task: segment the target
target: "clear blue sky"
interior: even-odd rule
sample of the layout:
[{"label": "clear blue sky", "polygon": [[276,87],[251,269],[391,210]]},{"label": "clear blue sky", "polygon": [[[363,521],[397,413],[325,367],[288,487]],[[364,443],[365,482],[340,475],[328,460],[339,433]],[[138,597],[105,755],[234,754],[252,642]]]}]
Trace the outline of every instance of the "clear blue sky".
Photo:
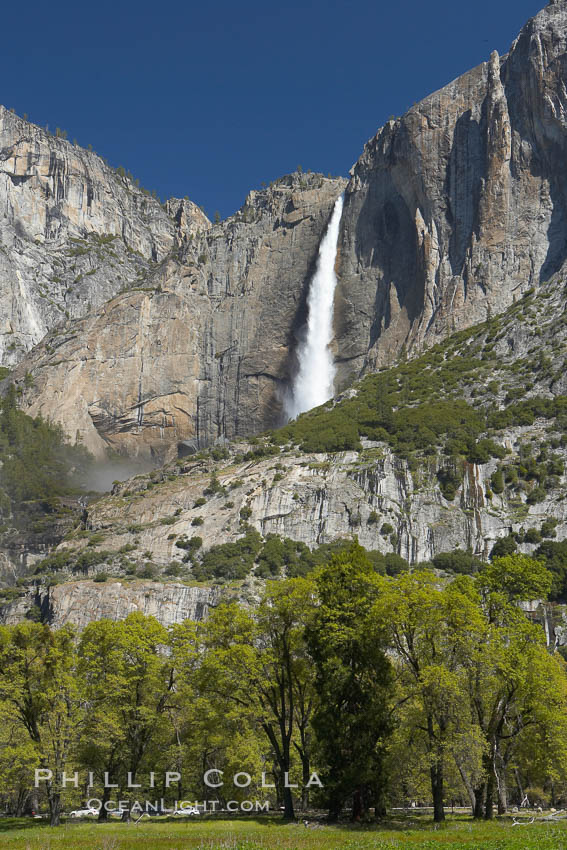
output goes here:
[{"label": "clear blue sky", "polygon": [[218,209],[224,218],[241,206],[248,191],[297,167],[345,175],[366,142],[391,115],[401,114],[412,104],[486,58],[493,48],[504,54],[527,19],[537,13],[546,0],[445,0],[381,2],[377,0],[252,0],[204,2],[154,2],[121,0],[81,3],[58,0],[53,4],[33,0],[3,5],[0,62],[0,102],[41,125],[58,126],[83,145],[90,144],[114,166],[122,165],[163,198],[188,195],[212,214]]}]

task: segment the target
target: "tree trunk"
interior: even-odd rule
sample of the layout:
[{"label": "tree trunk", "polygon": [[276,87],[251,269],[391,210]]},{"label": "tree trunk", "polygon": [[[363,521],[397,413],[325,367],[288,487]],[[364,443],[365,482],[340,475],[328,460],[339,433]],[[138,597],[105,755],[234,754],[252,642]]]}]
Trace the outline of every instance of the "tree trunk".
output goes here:
[{"label": "tree trunk", "polygon": [[300,729],[301,741],[301,746],[294,742],[294,746],[300,758],[302,766],[302,778],[301,807],[302,811],[306,811],[309,806],[309,788],[307,787],[311,774],[310,751],[308,744],[307,736],[305,735],[304,730]]},{"label": "tree trunk", "polygon": [[108,819],[108,812],[105,805],[110,799],[110,788],[106,787],[103,788],[103,792],[101,800],[101,807],[99,811],[98,820],[100,822],[106,822]]},{"label": "tree trunk", "polygon": [[30,793],[29,789],[20,789],[16,799],[15,816],[18,817],[22,817],[27,810],[29,810]]},{"label": "tree trunk", "polygon": [[336,795],[332,794],[329,799],[328,822],[334,823],[338,821],[342,808],[342,803]]},{"label": "tree trunk", "polygon": [[494,774],[491,770],[488,775],[486,786],[486,795],[484,815],[484,820],[491,820],[493,817],[493,809],[494,793],[495,779]]},{"label": "tree trunk", "polygon": [[434,813],[434,821],[438,823],[445,821],[444,802],[444,783],[443,764],[439,760],[435,765],[432,766],[430,771]]},{"label": "tree trunk", "polygon": [[467,792],[469,799],[473,816],[475,815],[476,805],[476,794],[471,782],[468,776],[460,764],[457,765],[463,783]]},{"label": "tree trunk", "polygon": [[280,725],[281,735],[281,740],[279,741],[269,723],[263,723],[262,727],[272,745],[275,758],[280,775],[284,809],[284,819],[295,820],[295,816],[293,798],[290,788],[286,787],[286,775],[288,778],[291,767],[290,737]]},{"label": "tree trunk", "polygon": [[377,794],[375,802],[375,819],[379,821],[383,820],[387,814],[387,808],[385,796],[382,791]]},{"label": "tree trunk", "polygon": [[302,789],[301,806],[303,811],[306,811],[309,807],[309,788],[307,787],[310,777],[310,758],[303,750],[303,755],[301,756],[302,766],[302,777],[303,785]]},{"label": "tree trunk", "polygon": [[473,817],[476,819],[482,819],[484,812],[484,803],[486,787],[486,781],[483,784],[474,789],[474,802]]},{"label": "tree trunk", "polygon": [[25,810],[25,814],[33,815],[38,813],[39,805],[39,792],[37,788],[33,787],[30,792],[29,797],[29,802]]},{"label": "tree trunk", "polygon": [[499,775],[498,800],[498,815],[507,814],[508,799],[506,780],[505,774]]},{"label": "tree trunk", "polygon": [[[444,804],[444,769],[443,754],[436,739],[434,728],[434,719],[432,714],[427,715],[427,724],[429,743],[429,752],[432,759],[432,763],[430,769],[430,775],[434,813],[434,822],[439,823],[445,821]],[[440,733],[444,729],[440,721]]]},{"label": "tree trunk", "polygon": [[363,816],[364,812],[364,801],[363,794],[360,788],[358,788],[353,792],[352,807],[352,813],[351,820],[354,822],[359,822]]},{"label": "tree trunk", "polygon": [[284,786],[283,791],[284,813],[283,817],[287,820],[294,820],[295,816],[293,800],[291,789]]},{"label": "tree trunk", "polygon": [[48,797],[50,816],[50,826],[54,827],[60,825],[61,806],[60,795],[59,791],[50,791]]},{"label": "tree trunk", "polygon": [[283,805],[283,778],[280,771],[279,766],[275,760],[272,769],[272,773],[274,777],[275,787],[276,805],[278,811]]},{"label": "tree trunk", "polygon": [[375,812],[375,819],[379,821],[385,818],[387,814],[387,799],[386,795],[387,785],[384,772],[381,768],[374,787],[373,801]]}]

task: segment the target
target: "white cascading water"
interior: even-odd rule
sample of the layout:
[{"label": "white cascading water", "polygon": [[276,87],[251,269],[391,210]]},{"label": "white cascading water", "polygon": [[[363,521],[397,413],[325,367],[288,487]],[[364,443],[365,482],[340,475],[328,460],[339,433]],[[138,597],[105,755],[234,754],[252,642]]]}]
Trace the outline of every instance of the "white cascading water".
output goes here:
[{"label": "white cascading water", "polygon": [[286,403],[286,412],[289,418],[294,418],[304,412],[322,404],[333,396],[335,371],[332,355],[329,348],[333,332],[333,313],[334,295],[337,279],[334,270],[341,217],[343,208],[342,194],[335,203],[332,215],[325,235],[320,244],[316,270],[310,284],[307,301],[308,313],[306,335],[298,350],[299,369],[294,381],[291,394]]}]

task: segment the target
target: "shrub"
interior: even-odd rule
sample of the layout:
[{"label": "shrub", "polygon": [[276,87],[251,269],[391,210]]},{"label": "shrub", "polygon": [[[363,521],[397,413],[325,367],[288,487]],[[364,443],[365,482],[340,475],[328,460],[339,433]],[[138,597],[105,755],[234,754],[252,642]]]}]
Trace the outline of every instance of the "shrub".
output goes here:
[{"label": "shrub", "polygon": [[490,480],[491,486],[492,491],[497,494],[503,494],[505,487],[503,471],[499,469],[493,473]]},{"label": "shrub", "polygon": [[541,533],[542,537],[552,538],[556,538],[556,527],[559,522],[555,519],[548,519],[543,522],[541,528]]},{"label": "shrub", "polygon": [[471,575],[478,572],[482,566],[482,562],[473,555],[471,551],[465,551],[457,549],[450,552],[440,553],[432,559],[433,566],[437,569],[458,574],[464,574]]},{"label": "shrub", "polygon": [[532,806],[538,806],[546,809],[551,803],[551,795],[539,787],[527,787],[524,793],[528,798]]},{"label": "shrub", "polygon": [[184,536],[177,540],[175,544],[176,547],[187,551],[192,554],[202,547],[203,542],[201,537],[197,536],[192,536],[189,540]]},{"label": "shrub", "polygon": [[216,461],[224,460],[229,458],[230,454],[228,449],[224,447],[215,447],[209,450],[209,454],[212,459]]},{"label": "shrub", "polygon": [[402,557],[395,553],[389,553],[384,556],[386,571],[389,576],[395,576],[409,569],[409,563]]},{"label": "shrub", "polygon": [[276,535],[268,535],[260,556],[258,560],[258,566],[255,574],[265,578],[278,575],[284,565],[285,542]]},{"label": "shrub", "polygon": [[526,532],[524,536],[524,542],[530,544],[539,544],[542,540],[542,536],[539,530],[533,528],[529,528]]},{"label": "shrub", "polygon": [[544,540],[535,552],[535,557],[543,559],[546,567],[551,573],[553,577],[551,592],[549,598],[553,601],[565,601],[567,598],[567,541],[559,542],[548,540]]},{"label": "shrub", "polygon": [[547,462],[547,473],[552,476],[562,476],[564,473],[564,464],[562,459],[558,456],[554,456]]},{"label": "shrub", "polygon": [[375,510],[371,511],[368,517],[367,522],[368,525],[373,525],[377,524],[379,520],[379,516],[377,512]]},{"label": "shrub", "polygon": [[519,479],[518,472],[517,468],[513,466],[507,466],[504,471],[505,481],[510,484],[513,485],[517,483]]},{"label": "shrub", "polygon": [[97,532],[91,534],[89,538],[88,545],[89,547],[93,547],[98,545],[105,540],[104,539],[105,535],[101,532]]},{"label": "shrub", "polygon": [[191,523],[192,526],[200,526],[204,524],[204,519],[202,516],[198,516],[194,518],[193,519]]},{"label": "shrub", "polygon": [[211,477],[210,482],[208,486],[204,491],[204,495],[215,495],[219,493],[223,494],[226,492],[224,487],[221,484],[215,472]]},{"label": "shrub", "polygon": [[380,530],[380,534],[384,537],[386,537],[390,535],[394,532],[394,527],[389,523],[384,523],[381,528]]},{"label": "shrub", "polygon": [[545,489],[541,486],[537,486],[532,489],[527,498],[527,504],[531,505],[543,502],[547,497],[547,493]]},{"label": "shrub", "polygon": [[493,547],[490,554],[490,559],[502,557],[513,554],[517,551],[517,543],[516,539],[513,535],[509,535],[497,541]]},{"label": "shrub", "polygon": [[262,537],[255,529],[248,528],[244,536],[233,543],[222,544],[213,546],[209,551],[204,554],[200,565],[194,569],[195,576],[202,579],[214,578],[235,579],[242,579],[249,573],[262,546]]}]

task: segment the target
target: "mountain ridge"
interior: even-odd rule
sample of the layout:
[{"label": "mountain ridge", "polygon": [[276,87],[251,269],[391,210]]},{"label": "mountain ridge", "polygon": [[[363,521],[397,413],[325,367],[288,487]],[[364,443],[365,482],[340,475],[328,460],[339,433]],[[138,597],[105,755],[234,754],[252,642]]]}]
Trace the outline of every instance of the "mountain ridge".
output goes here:
[{"label": "mountain ridge", "polygon": [[[318,247],[336,197],[344,188],[345,201],[338,246],[333,349],[337,371],[336,390],[341,391],[362,374],[393,362],[403,349],[412,356],[457,331],[504,311],[517,296],[561,269],[567,256],[567,183],[562,167],[567,151],[566,99],[561,85],[567,53],[567,8],[561,3],[548,6],[528,22],[503,59],[497,54],[422,101],[400,118],[389,122],[367,143],[347,182],[297,173],[249,195],[242,210],[225,222],[188,232],[157,268],[143,271],[147,289],[181,292],[188,305],[182,336],[192,339],[192,350],[183,349],[188,367],[176,365],[178,377],[167,392],[179,400],[179,412],[155,386],[168,383],[173,367],[161,357],[135,358],[115,381],[110,367],[123,356],[124,342],[119,332],[100,349],[84,381],[76,371],[91,330],[66,322],[81,344],[59,345],[57,358],[38,348],[17,367],[13,378],[20,383],[28,371],[35,377],[36,390],[27,389],[23,397],[25,409],[59,421],[73,439],[78,431],[90,449],[102,455],[106,448],[163,459],[172,457],[179,442],[193,441],[198,447],[274,427],[283,421],[283,400],[296,369],[296,349],[306,314],[305,298]],[[116,315],[119,324],[142,328],[149,312],[158,326],[166,327],[171,304],[153,296]],[[78,414],[74,401],[67,409],[64,401],[89,392],[96,385],[97,393]]]},{"label": "mountain ridge", "polygon": [[[37,251],[44,251],[52,275],[58,251],[65,253],[62,277],[80,274],[76,286],[96,295],[97,303],[55,323],[5,380],[3,387],[14,384],[22,411],[59,423],[71,441],[77,438],[101,460],[114,453],[162,467],[114,488],[113,494],[92,504],[40,570],[35,582],[72,577],[77,568],[92,578],[100,568],[122,581],[125,555],[134,573],[149,566],[161,577],[185,547],[181,571],[187,582],[228,578],[208,569],[215,546],[244,547],[254,593],[252,558],[275,535],[313,549],[356,535],[368,550],[418,563],[460,548],[486,560],[499,544],[533,554],[545,539],[566,540],[564,402],[567,395],[564,323],[567,246],[567,91],[567,1],[548,6],[528,22],[504,58],[496,54],[379,129],[345,179],[297,172],[249,194],[242,209],[225,221],[211,224],[191,202],[167,202],[165,209],[152,200],[128,230],[121,205],[112,233],[105,233],[104,204],[91,233],[79,228],[71,199],[77,177],[59,185],[61,166],[42,170],[43,147],[52,143],[40,132],[38,161],[0,145],[0,180],[13,250],[0,252],[16,269],[20,284]],[[339,194],[345,195],[335,266],[337,278],[332,349],[337,370],[336,400],[286,426],[282,403],[297,368],[297,349],[306,317],[306,300],[320,242]],[[28,220],[45,228],[40,247],[18,225],[20,211],[29,209]],[[46,183],[46,202],[17,200],[35,181]],[[126,177],[104,172],[96,189],[101,196],[112,183],[122,187]],[[29,577],[41,554],[34,551],[23,568]],[[30,299],[11,297],[21,318]],[[196,536],[203,552],[189,551]],[[48,274],[33,285],[44,291]]]}]

